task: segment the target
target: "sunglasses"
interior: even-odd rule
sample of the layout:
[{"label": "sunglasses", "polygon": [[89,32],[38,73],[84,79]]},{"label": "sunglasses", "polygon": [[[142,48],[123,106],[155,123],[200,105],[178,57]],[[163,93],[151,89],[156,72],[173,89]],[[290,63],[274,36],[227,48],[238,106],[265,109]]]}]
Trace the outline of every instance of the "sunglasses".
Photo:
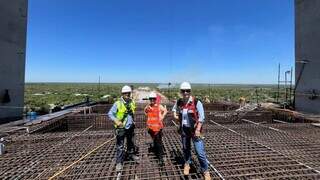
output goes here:
[{"label": "sunglasses", "polygon": [[125,95],[130,96],[131,93],[122,93],[122,95]]},{"label": "sunglasses", "polygon": [[190,93],[192,91],[190,90],[181,90],[181,93]]},{"label": "sunglasses", "polygon": [[149,98],[150,101],[155,101],[157,99],[155,98]]}]

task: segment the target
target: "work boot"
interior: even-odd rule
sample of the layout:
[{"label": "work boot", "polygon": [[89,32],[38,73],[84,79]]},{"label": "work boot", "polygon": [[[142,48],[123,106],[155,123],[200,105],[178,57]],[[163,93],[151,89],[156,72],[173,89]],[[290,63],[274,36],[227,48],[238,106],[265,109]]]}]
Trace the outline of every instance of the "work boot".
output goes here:
[{"label": "work boot", "polygon": [[116,171],[121,171],[123,169],[123,165],[121,163],[117,163],[116,166]]},{"label": "work boot", "polygon": [[205,171],[203,175],[204,175],[204,179],[207,180],[211,180],[211,177],[209,171]]},{"label": "work boot", "polygon": [[189,175],[190,167],[190,165],[186,163],[184,165],[184,175]]}]

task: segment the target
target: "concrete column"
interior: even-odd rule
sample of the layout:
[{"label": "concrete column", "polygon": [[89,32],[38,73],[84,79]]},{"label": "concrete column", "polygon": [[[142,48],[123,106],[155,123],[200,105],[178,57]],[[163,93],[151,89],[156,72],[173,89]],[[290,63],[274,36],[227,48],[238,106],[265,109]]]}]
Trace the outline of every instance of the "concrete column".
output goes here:
[{"label": "concrete column", "polygon": [[320,113],[320,97],[312,97],[312,92],[316,95],[320,95],[320,0],[295,0],[295,47],[296,69],[295,73],[296,85],[295,105],[297,110],[306,112],[315,113]]},{"label": "concrete column", "polygon": [[[24,94],[25,72],[26,43],[27,21],[27,12],[28,0],[0,0],[0,124],[9,121],[19,119],[22,117],[24,102]],[[6,94],[7,89],[7,96]]]}]

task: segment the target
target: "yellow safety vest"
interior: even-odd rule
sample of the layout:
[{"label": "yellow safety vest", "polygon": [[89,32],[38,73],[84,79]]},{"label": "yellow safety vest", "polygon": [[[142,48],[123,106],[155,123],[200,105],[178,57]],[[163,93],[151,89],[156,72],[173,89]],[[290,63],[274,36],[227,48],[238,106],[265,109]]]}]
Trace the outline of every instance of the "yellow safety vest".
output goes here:
[{"label": "yellow safety vest", "polygon": [[[121,100],[119,100],[116,102],[117,108],[116,118],[120,120],[120,122],[121,120],[124,126],[125,126],[127,121],[127,117],[126,115],[128,111],[123,101]],[[134,114],[136,107],[136,106],[134,102],[135,101],[131,101],[129,105],[131,109],[131,110]],[[113,126],[116,128],[120,128],[115,125]]]}]

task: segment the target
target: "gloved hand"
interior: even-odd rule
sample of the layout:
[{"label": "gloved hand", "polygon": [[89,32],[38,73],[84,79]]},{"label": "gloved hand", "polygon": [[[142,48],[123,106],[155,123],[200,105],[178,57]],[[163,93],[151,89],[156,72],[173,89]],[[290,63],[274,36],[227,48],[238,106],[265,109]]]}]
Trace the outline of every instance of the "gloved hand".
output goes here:
[{"label": "gloved hand", "polygon": [[122,127],[123,125],[123,123],[119,120],[115,120],[114,122],[117,127]]}]

